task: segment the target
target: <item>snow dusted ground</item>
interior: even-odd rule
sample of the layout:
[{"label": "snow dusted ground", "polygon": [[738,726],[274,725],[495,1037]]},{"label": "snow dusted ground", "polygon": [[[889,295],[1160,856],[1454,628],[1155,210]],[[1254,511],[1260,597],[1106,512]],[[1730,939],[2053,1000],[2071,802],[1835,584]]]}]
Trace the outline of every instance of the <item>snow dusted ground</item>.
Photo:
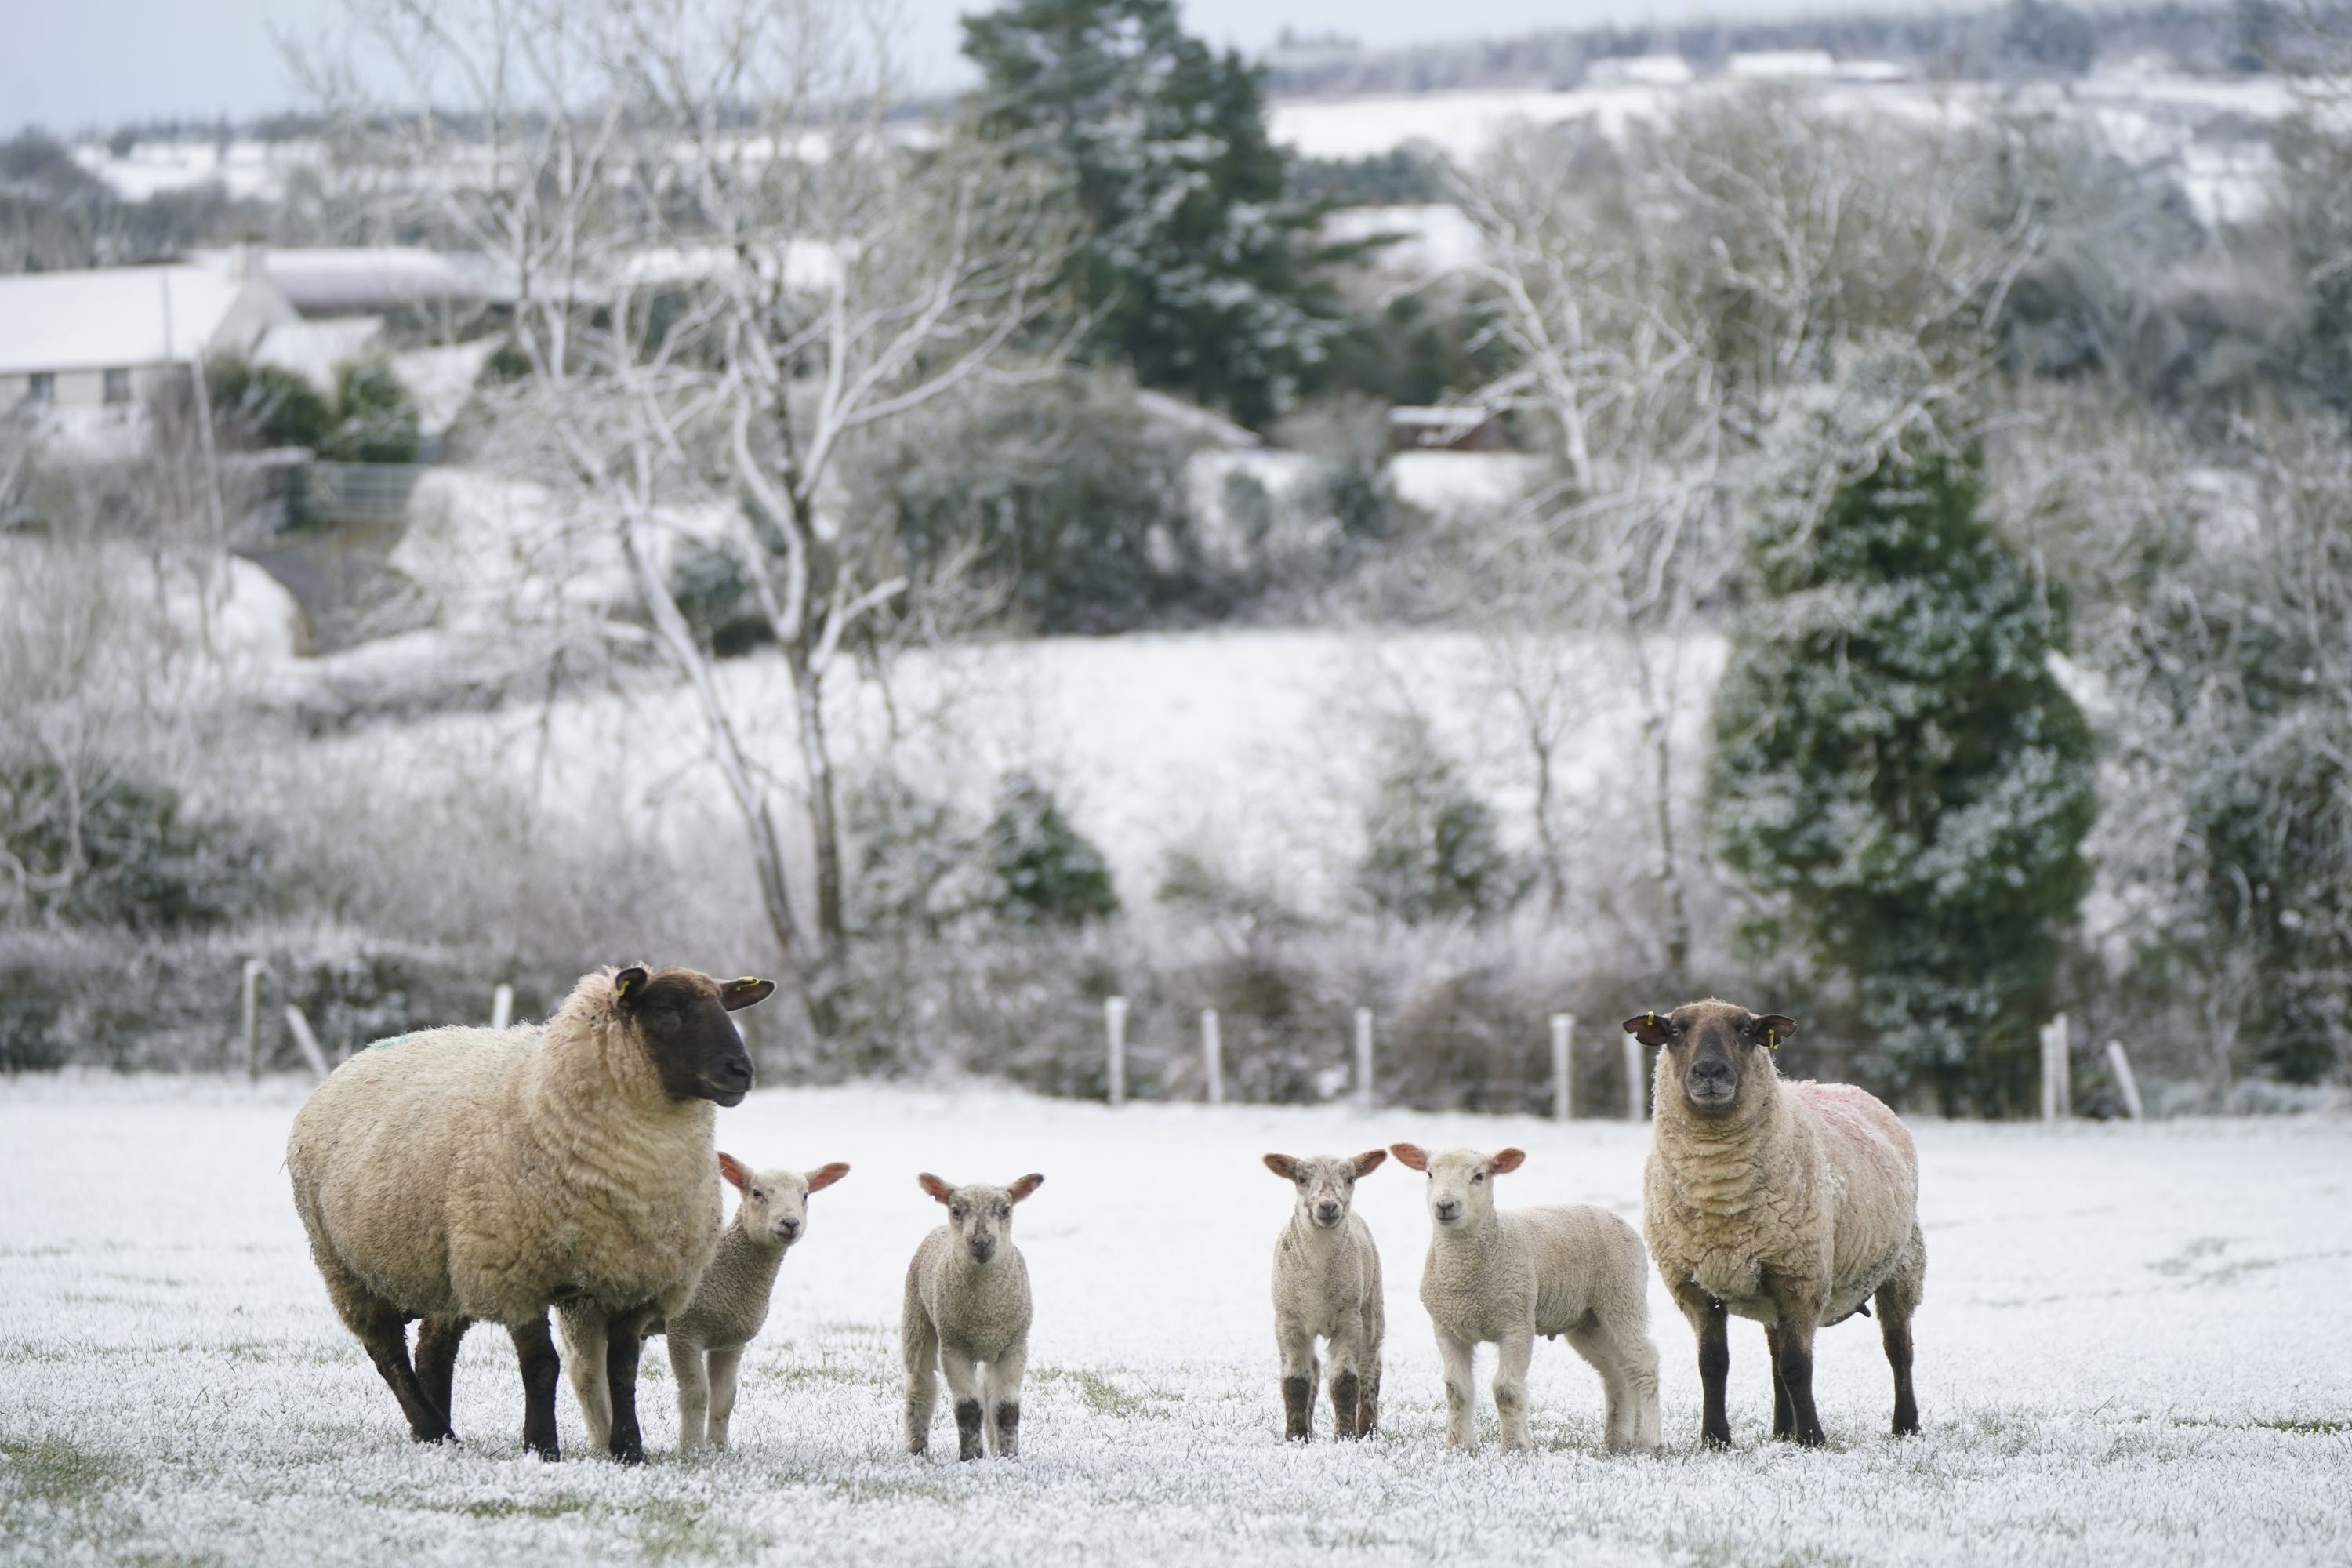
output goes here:
[{"label": "snow dusted ground", "polygon": [[[1700,1453],[1692,1339],[1653,1285],[1670,1451],[1658,1460],[1601,1456],[1597,1383],[1563,1346],[1540,1345],[1532,1382],[1537,1454],[1445,1450],[1437,1361],[1415,1292],[1425,1234],[1417,1180],[1391,1166],[1366,1181],[1359,1199],[1386,1254],[1391,1330],[1382,1436],[1362,1447],[1283,1447],[1265,1278],[1290,1194],[1255,1163],[1263,1151],[1346,1152],[1402,1137],[1529,1149],[1505,1201],[1597,1201],[1635,1216],[1643,1128],[1317,1110],[1052,1103],[999,1092],[765,1091],[719,1118],[721,1145],[761,1164],[851,1160],[854,1175],[814,1202],[811,1234],[786,1262],[770,1329],[747,1358],[733,1453],[679,1461],[665,1360],[650,1356],[644,1393],[653,1462],[630,1471],[582,1453],[554,1467],[520,1457],[519,1388],[503,1336],[478,1331],[459,1370],[457,1449],[416,1449],[374,1373],[332,1317],[309,1262],[278,1163],[300,1084],[64,1078],[0,1083],[0,1562],[478,1563],[1237,1563],[1569,1561],[1595,1563],[2340,1563],[2352,1535],[2352,1370],[2336,1348],[2352,1278],[2352,1121],[2319,1119],[2067,1127],[1921,1125],[1930,1276],[1917,1335],[1925,1436],[1888,1438],[1889,1383],[1871,1324],[1858,1319],[1822,1336],[1817,1377],[1830,1448],[1809,1454],[1770,1444],[1760,1332],[1741,1325],[1733,1339],[1734,1453]],[[1048,1174],[1017,1225],[1038,1298],[1020,1461],[965,1466],[899,1452],[895,1326],[903,1262],[938,1212],[912,1183],[920,1167],[961,1180]],[[581,1441],[567,1390],[561,1405],[564,1442]]]}]

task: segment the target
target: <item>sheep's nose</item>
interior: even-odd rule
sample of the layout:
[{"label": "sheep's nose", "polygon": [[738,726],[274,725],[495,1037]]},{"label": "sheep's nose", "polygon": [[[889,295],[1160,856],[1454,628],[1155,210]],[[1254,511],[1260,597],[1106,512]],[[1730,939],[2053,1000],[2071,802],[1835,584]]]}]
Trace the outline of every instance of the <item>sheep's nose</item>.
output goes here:
[{"label": "sheep's nose", "polygon": [[791,1240],[797,1237],[802,1227],[800,1220],[785,1219],[779,1223],[778,1229],[780,1234],[784,1239]]},{"label": "sheep's nose", "polygon": [[1317,1207],[1317,1216],[1321,1223],[1328,1226],[1336,1223],[1340,1216],[1341,1210],[1337,1203],[1326,1201]]},{"label": "sheep's nose", "polygon": [[1433,1212],[1440,1221],[1451,1221],[1458,1217],[1461,1211],[1461,1205],[1454,1200],[1449,1199],[1441,1201],[1434,1205]]},{"label": "sheep's nose", "polygon": [[1727,1081],[1734,1077],[1729,1062],[1717,1058],[1704,1058],[1695,1063],[1691,1069],[1691,1076],[1696,1080],[1710,1082]]}]

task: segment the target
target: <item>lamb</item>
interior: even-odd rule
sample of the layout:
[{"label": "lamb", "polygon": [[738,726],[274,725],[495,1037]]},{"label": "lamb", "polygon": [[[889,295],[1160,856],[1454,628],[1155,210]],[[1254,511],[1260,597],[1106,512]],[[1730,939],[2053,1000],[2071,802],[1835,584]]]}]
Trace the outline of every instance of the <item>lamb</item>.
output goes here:
[{"label": "lamb", "polygon": [[1814,1331],[1877,1305],[1882,1342],[1895,1379],[1894,1435],[1917,1433],[1911,1322],[1924,1289],[1925,1247],[1916,1215],[1917,1161],[1911,1135],[1887,1106],[1856,1087],[1781,1079],[1772,1052],[1798,1026],[1713,998],[1627,1020],[1623,1028],[1659,1050],[1654,1082],[1654,1141],[1645,1173],[1645,1228],[1659,1271],[1696,1335],[1703,1390],[1702,1441],[1727,1447],[1727,1312],[1764,1322],[1774,1379],[1774,1435],[1811,1447],[1825,1441],[1811,1388]]},{"label": "lamb", "polygon": [[[349,1058],[296,1114],[286,1154],[297,1208],[334,1308],[376,1363],[419,1441],[453,1440],[449,1395],[459,1341],[476,1320],[503,1324],[516,1347],[526,1394],[524,1447],[547,1460],[560,1458],[554,1403],[561,1365],[546,1314],[560,1300],[601,1322],[614,1413],[609,1451],[626,1463],[644,1458],[634,1399],[642,1321],[683,1309],[712,1251],[720,1216],[713,1133],[715,1107],[739,1104],[752,1084],[751,1065],[729,1015],[771,995],[773,984],[751,977],[722,983],[690,969],[628,967],[586,974],[542,1027],[435,1029]],[[423,1317],[413,1366],[403,1325]]]},{"label": "lamb", "polygon": [[[713,1254],[684,1310],[672,1319],[656,1318],[642,1325],[643,1337],[665,1333],[677,1391],[681,1450],[727,1446],[742,1351],[765,1323],[775,1278],[788,1250],[805,1235],[808,1194],[832,1185],[851,1170],[845,1163],[833,1163],[803,1173],[783,1168],[752,1173],[723,1151],[717,1156],[720,1175],[741,1194],[734,1218],[719,1236]],[[610,1392],[604,1374],[604,1351],[593,1316],[565,1306],[557,1311],[573,1391],[593,1445],[607,1443],[612,1421]]]},{"label": "lamb", "polygon": [[1376,1429],[1384,1321],[1381,1264],[1370,1228],[1350,1208],[1354,1183],[1385,1163],[1387,1151],[1376,1149],[1355,1156],[1299,1159],[1275,1152],[1262,1157],[1268,1169],[1296,1184],[1294,1214],[1277,1241],[1272,1277],[1286,1440],[1309,1440],[1318,1377],[1314,1343],[1319,1335],[1328,1342],[1334,1438],[1346,1439],[1368,1436]]},{"label": "lamb", "polygon": [[[961,1461],[982,1458],[984,1424],[988,1450],[1003,1458],[1018,1455],[1019,1394],[1033,1308],[1025,1261],[1009,1237],[1013,1207],[1042,1185],[1044,1175],[1028,1173],[1005,1187],[980,1184],[955,1186],[927,1172],[918,1176],[920,1188],[950,1210],[950,1223],[930,1232],[917,1248],[906,1279],[901,1331],[906,1383],[906,1438],[909,1454],[926,1454],[936,1396],[936,1373],[943,1372],[954,1402]],[[986,1363],[984,1383],[975,1363]]]},{"label": "lamb", "polygon": [[1473,1368],[1475,1344],[1493,1341],[1499,1348],[1494,1391],[1504,1449],[1524,1449],[1529,1442],[1525,1380],[1535,1335],[1563,1336],[1603,1380],[1605,1440],[1610,1452],[1655,1452],[1660,1445],[1658,1354],[1648,1334],[1644,1250],[1630,1224],[1591,1205],[1552,1205],[1500,1213],[1495,1208],[1493,1177],[1518,1169],[1525,1152],[1509,1147],[1489,1156],[1458,1147],[1433,1154],[1401,1142],[1391,1150],[1405,1166],[1428,1173],[1433,1234],[1420,1295],[1433,1320],[1444,1367],[1451,1446],[1475,1448]]}]

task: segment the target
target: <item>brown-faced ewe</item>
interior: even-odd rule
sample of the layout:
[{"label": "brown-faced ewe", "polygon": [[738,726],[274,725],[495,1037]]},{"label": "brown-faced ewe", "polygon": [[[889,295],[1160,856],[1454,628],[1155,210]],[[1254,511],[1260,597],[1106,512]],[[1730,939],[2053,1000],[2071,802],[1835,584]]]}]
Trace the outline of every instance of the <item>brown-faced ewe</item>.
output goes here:
[{"label": "brown-faced ewe", "polygon": [[1518,1168],[1526,1155],[1513,1147],[1488,1156],[1460,1147],[1432,1154],[1411,1143],[1397,1143],[1391,1150],[1405,1166],[1428,1173],[1433,1234],[1420,1294],[1434,1327],[1444,1367],[1449,1444],[1475,1448],[1473,1360],[1477,1343],[1493,1342],[1499,1349],[1494,1387],[1503,1448],[1522,1449],[1529,1445],[1526,1380],[1535,1336],[1563,1336],[1603,1381],[1605,1443],[1611,1452],[1654,1452],[1661,1444],[1656,1351],[1647,1333],[1646,1261],[1641,1240],[1628,1223],[1595,1205],[1551,1205],[1504,1212],[1495,1207],[1494,1178]]},{"label": "brown-faced ewe", "polygon": [[1005,1187],[979,1184],[954,1186],[926,1172],[918,1178],[922,1190],[949,1208],[950,1221],[923,1238],[910,1264],[905,1285],[901,1333],[906,1382],[905,1426],[908,1450],[916,1455],[926,1453],[939,1373],[943,1373],[953,1400],[961,1460],[982,1458],[984,1427],[988,1452],[1009,1458],[1018,1454],[1019,1397],[1033,1308],[1025,1261],[1010,1237],[1013,1206],[1037,1190],[1045,1176],[1031,1173]]},{"label": "brown-faced ewe", "polygon": [[[806,1235],[807,1197],[847,1175],[849,1165],[835,1162],[803,1173],[784,1168],[751,1173],[730,1154],[719,1153],[719,1173],[740,1194],[735,1217],[723,1230],[686,1308],[672,1318],[654,1318],[640,1328],[644,1338],[664,1333],[677,1389],[680,1450],[727,1446],[742,1352],[766,1321],[774,1281],[787,1251]],[[573,1392],[593,1443],[603,1447],[609,1439],[613,1411],[604,1373],[605,1348],[593,1315],[565,1304],[557,1312]]]},{"label": "brown-faced ewe", "polygon": [[1273,1290],[1286,1440],[1308,1440],[1318,1378],[1315,1342],[1318,1336],[1328,1341],[1334,1437],[1343,1439],[1368,1436],[1376,1427],[1384,1326],[1381,1264],[1367,1223],[1351,1210],[1354,1183],[1386,1161],[1387,1152],[1376,1149],[1355,1156],[1299,1159],[1274,1152],[1262,1157],[1269,1169],[1296,1185],[1294,1215],[1277,1240],[1273,1270]]},{"label": "brown-faced ewe", "polygon": [[[320,1087],[295,1118],[286,1156],[297,1206],[333,1305],[390,1385],[419,1442],[450,1438],[449,1397],[458,1342],[476,1320],[504,1325],[516,1346],[526,1394],[525,1447],[546,1459],[559,1457],[554,1400],[561,1367],[546,1314],[560,1300],[599,1326],[613,1402],[612,1454],[633,1463],[644,1457],[634,1400],[642,1322],[683,1309],[711,1253],[721,1216],[713,1138],[714,1105],[737,1105],[752,1085],[751,1066],[729,1014],[766,998],[775,987],[765,980],[717,981],[692,969],[630,967],[586,975],[543,1027],[433,1029],[352,1057]],[[412,1367],[403,1325],[425,1317]]]},{"label": "brown-faced ewe", "polygon": [[1875,1306],[1895,1385],[1893,1432],[1905,1436],[1919,1429],[1912,1381],[1911,1319],[1922,1295],[1926,1258],[1916,1214],[1917,1161],[1910,1133],[1883,1102],[1854,1087],[1781,1079],[1772,1051],[1797,1028],[1793,1020],[1710,999],[1627,1020],[1623,1028],[1659,1050],[1654,1085],[1654,1138],[1645,1177],[1645,1230],[1658,1269],[1696,1334],[1703,1389],[1702,1439],[1711,1446],[1730,1443],[1724,1392],[1728,1364],[1727,1313],[1764,1323],[1774,1383],[1774,1435],[1815,1447],[1824,1441],[1811,1387],[1814,1331]]}]

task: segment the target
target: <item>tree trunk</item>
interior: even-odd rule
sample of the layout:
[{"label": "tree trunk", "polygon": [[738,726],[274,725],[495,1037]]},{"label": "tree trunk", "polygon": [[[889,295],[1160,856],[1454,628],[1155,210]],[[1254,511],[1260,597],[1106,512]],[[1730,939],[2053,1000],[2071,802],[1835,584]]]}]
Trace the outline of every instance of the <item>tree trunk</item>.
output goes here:
[{"label": "tree trunk", "polygon": [[835,785],[824,713],[823,676],[812,667],[809,644],[806,640],[786,647],[786,656],[794,685],[798,731],[806,781],[807,813],[812,835],[815,873],[817,929],[823,950],[829,958],[841,954],[846,940],[839,834],[836,813]]}]

